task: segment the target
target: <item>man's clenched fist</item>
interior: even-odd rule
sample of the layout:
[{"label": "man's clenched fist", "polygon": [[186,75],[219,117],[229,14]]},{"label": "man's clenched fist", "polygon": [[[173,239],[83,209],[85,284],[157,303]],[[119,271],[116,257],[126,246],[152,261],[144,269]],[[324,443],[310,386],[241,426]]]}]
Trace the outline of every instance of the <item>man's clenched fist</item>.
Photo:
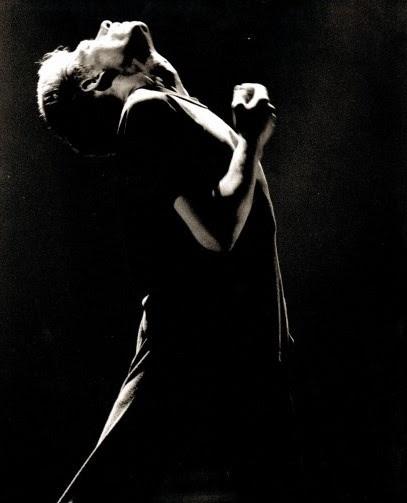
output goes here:
[{"label": "man's clenched fist", "polygon": [[235,86],[233,95],[232,106],[234,125],[236,130],[246,141],[252,145],[262,149],[270,138],[274,130],[276,118],[275,109],[270,101],[266,87],[260,84],[254,83],[246,83]]}]

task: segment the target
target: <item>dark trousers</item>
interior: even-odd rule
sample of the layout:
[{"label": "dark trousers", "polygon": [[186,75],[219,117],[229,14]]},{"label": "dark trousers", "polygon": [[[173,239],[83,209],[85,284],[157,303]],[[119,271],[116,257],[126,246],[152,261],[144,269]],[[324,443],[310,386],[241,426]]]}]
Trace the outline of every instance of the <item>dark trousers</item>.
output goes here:
[{"label": "dark trousers", "polygon": [[138,337],[137,352],[96,447],[82,467],[58,503],[148,503],[212,501],[226,503],[286,502],[293,483],[292,410],[286,373],[280,364],[269,365],[267,379],[254,378],[241,366],[226,362],[226,370],[220,380],[217,372],[212,372],[210,367],[196,367],[184,353],[170,358],[155,356],[152,342],[154,335],[150,325],[152,315],[146,299]]}]

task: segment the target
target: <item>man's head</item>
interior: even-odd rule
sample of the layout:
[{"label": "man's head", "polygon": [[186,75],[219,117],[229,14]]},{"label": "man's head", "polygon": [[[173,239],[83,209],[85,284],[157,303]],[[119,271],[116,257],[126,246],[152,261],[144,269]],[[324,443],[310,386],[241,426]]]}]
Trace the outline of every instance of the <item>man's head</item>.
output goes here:
[{"label": "man's head", "polygon": [[60,49],[45,55],[40,67],[37,94],[39,110],[41,115],[55,132],[68,141],[74,149],[87,154],[98,154],[112,151],[116,131],[123,103],[132,90],[142,86],[163,87],[172,87],[181,90],[182,85],[174,68],[156,52],[147,26],[140,22],[111,23],[103,20],[95,39],[81,41],[75,50]]}]

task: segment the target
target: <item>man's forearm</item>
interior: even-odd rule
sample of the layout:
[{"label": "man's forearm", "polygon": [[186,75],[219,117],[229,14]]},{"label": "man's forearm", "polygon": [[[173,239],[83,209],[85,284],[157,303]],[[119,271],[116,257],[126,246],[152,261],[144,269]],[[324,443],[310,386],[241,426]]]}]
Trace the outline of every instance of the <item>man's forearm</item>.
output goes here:
[{"label": "man's forearm", "polygon": [[247,192],[250,187],[253,183],[256,175],[256,166],[259,160],[259,152],[255,145],[249,142],[239,135],[238,139],[238,143],[234,151],[229,168],[224,177],[220,180],[218,188],[219,194],[223,197],[227,197],[234,196],[242,192]]},{"label": "man's forearm", "polygon": [[219,209],[223,206],[226,214],[224,220],[223,239],[225,243],[225,247],[229,249],[233,247],[243,228],[252,207],[254,190],[256,180],[258,172],[261,155],[261,151],[255,142],[251,142],[240,136],[228,170],[226,174],[220,181],[218,187],[218,196],[223,202]]}]

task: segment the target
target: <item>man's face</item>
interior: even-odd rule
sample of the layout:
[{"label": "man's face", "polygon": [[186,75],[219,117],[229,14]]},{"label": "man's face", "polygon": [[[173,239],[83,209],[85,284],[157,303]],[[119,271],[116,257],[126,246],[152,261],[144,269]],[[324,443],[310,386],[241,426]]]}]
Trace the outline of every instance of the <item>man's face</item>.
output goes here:
[{"label": "man's face", "polygon": [[154,49],[150,33],[148,28],[144,23],[135,21],[133,22],[113,23],[109,21],[103,21],[94,40],[85,40],[79,43],[74,53],[75,61],[84,67],[93,69],[97,72],[105,70],[117,70],[120,74],[131,75],[138,72],[143,69],[143,65]]}]

